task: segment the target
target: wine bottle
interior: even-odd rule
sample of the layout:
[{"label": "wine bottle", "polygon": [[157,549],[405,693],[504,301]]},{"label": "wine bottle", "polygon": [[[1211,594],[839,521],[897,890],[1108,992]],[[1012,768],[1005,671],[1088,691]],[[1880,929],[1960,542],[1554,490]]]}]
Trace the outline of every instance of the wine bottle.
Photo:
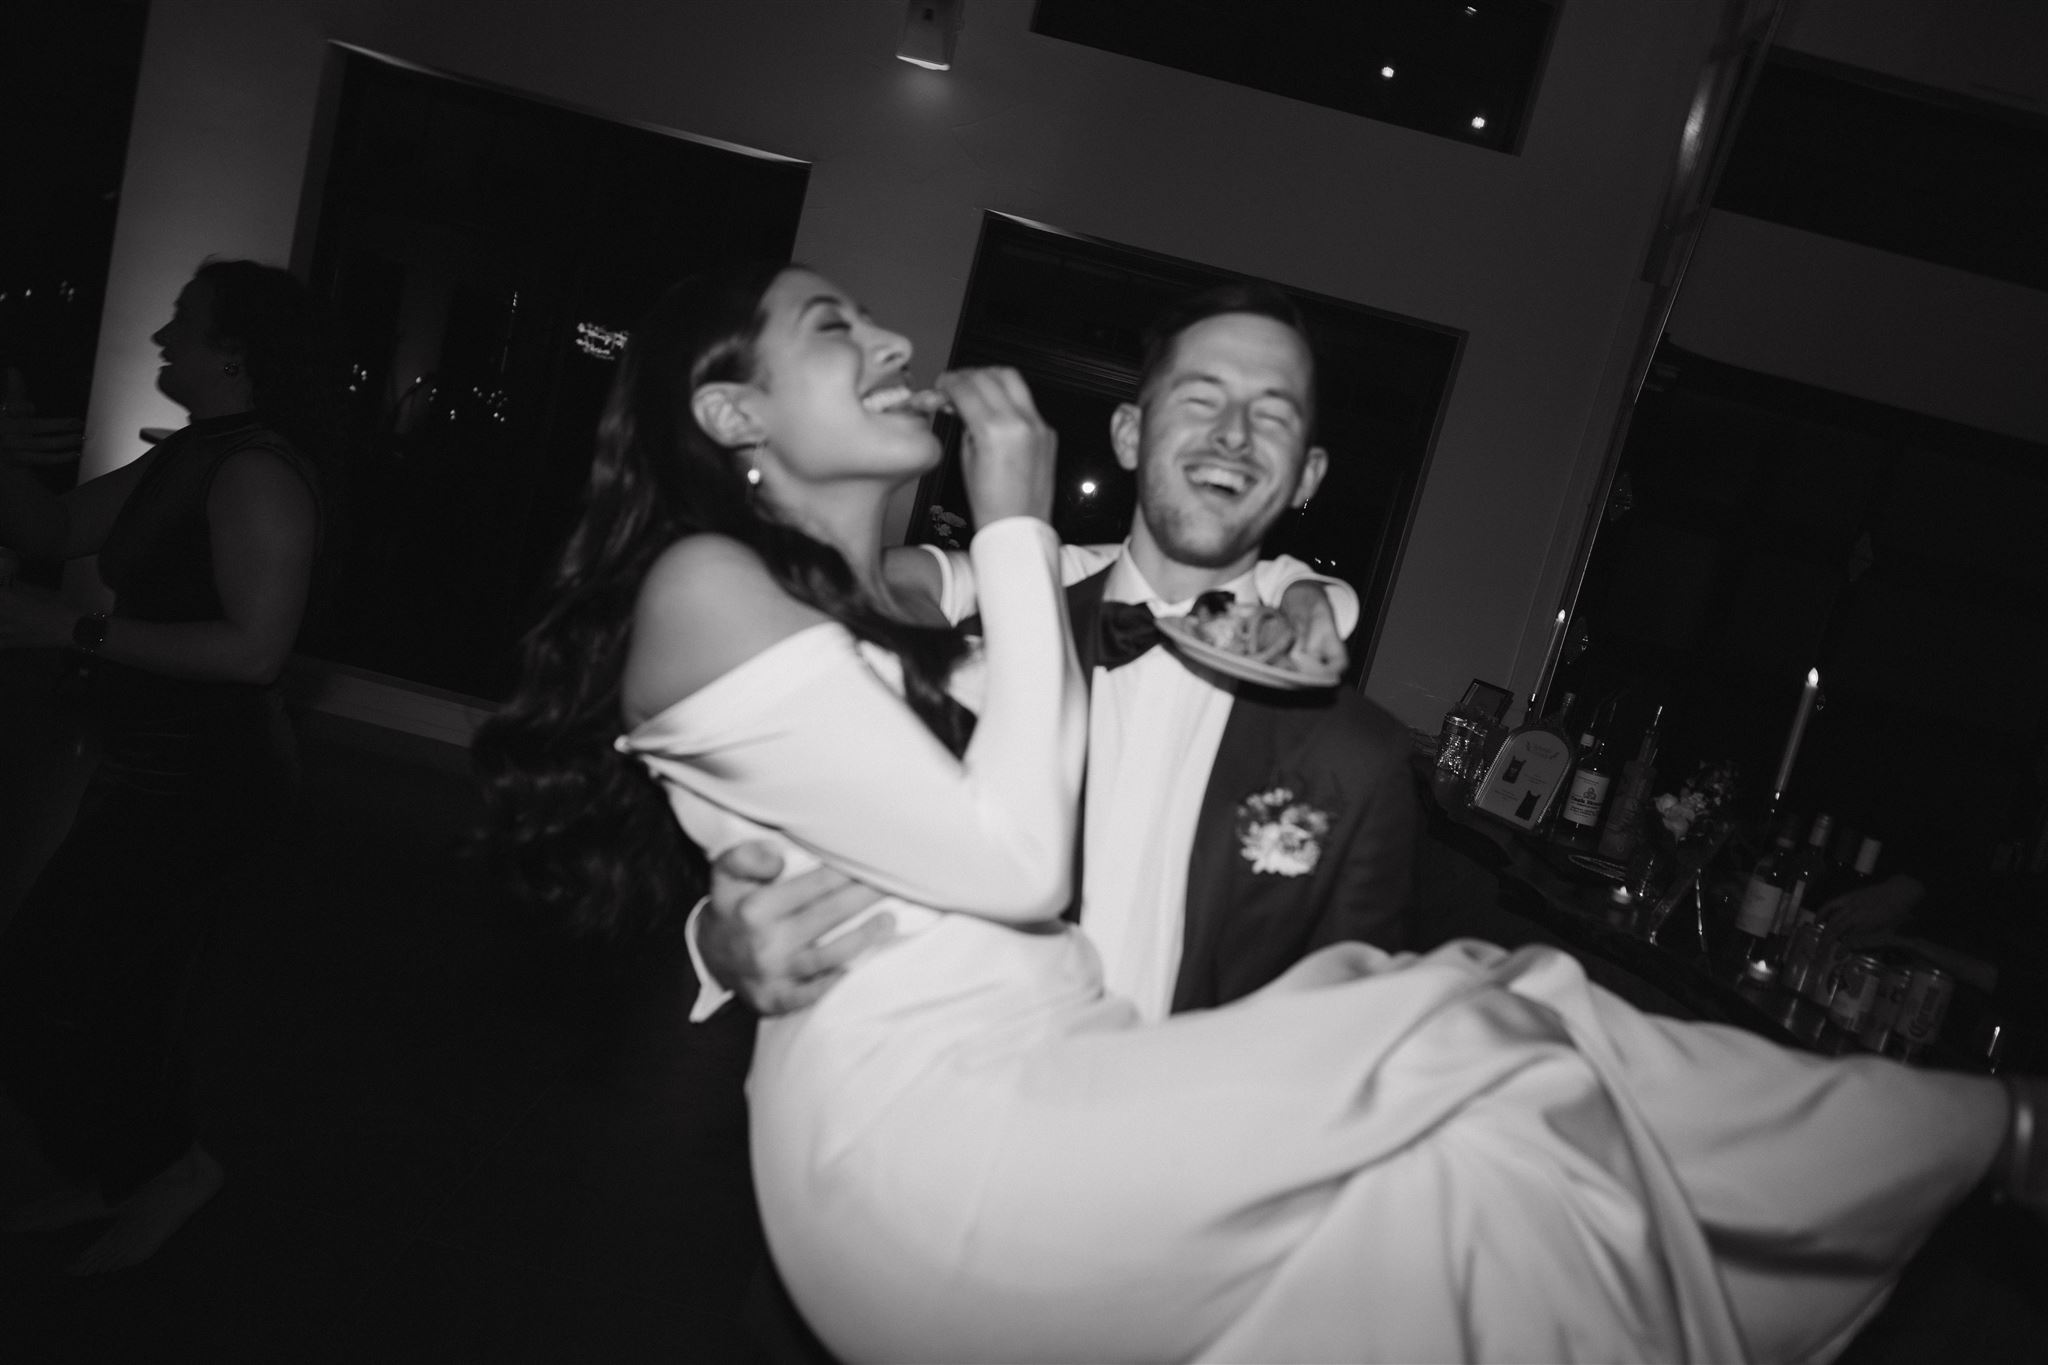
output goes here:
[{"label": "wine bottle", "polygon": [[1601,857],[1625,863],[1633,852],[1642,835],[1645,809],[1649,803],[1654,775],[1654,761],[1664,707],[1659,705],[1642,738],[1636,757],[1624,764],[1618,786],[1611,793],[1607,817],[1596,849]]},{"label": "wine bottle", "polygon": [[1789,889],[1773,936],[1782,944],[1797,932],[1803,922],[1812,920],[1824,894],[1828,868],[1828,845],[1835,825],[1832,815],[1824,812],[1817,814],[1810,829],[1806,843],[1796,854],[1792,864]]},{"label": "wine bottle", "polygon": [[1590,844],[1597,839],[1615,774],[1615,765],[1604,732],[1592,729],[1589,720],[1589,729],[1582,735],[1579,763],[1572,777],[1562,814],[1566,835],[1575,842]]},{"label": "wine bottle", "polygon": [[1739,956],[1741,973],[1761,983],[1775,979],[1776,970],[1771,953],[1774,927],[1789,886],[1796,837],[1791,829],[1779,831],[1771,847],[1757,861],[1748,880],[1734,926],[1732,953]]},{"label": "wine bottle", "polygon": [[1846,821],[1838,821],[1828,852],[1828,867],[1820,898],[1813,902],[1816,908],[1825,903],[1826,897],[1838,894],[1847,888],[1854,875],[1853,864],[1861,842],[1861,832]]},{"label": "wine bottle", "polygon": [[1821,936],[1816,914],[1830,887],[1840,880],[1829,860],[1834,823],[1832,815],[1818,813],[1809,833],[1807,842],[1794,859],[1791,884],[1774,933],[1780,983],[1788,989],[1802,992],[1812,969]]}]

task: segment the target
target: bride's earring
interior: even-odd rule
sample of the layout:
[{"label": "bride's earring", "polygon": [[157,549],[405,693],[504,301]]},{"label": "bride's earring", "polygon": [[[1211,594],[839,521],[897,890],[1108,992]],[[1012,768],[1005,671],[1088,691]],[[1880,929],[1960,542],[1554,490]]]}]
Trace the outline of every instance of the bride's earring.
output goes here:
[{"label": "bride's earring", "polygon": [[755,465],[749,465],[745,474],[746,482],[751,486],[758,487],[763,477],[760,468]]}]

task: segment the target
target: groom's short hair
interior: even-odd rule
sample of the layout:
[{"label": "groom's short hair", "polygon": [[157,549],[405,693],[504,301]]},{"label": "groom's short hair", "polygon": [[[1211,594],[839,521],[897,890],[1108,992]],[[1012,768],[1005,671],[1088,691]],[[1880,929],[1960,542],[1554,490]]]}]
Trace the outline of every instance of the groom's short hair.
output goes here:
[{"label": "groom's short hair", "polygon": [[1312,443],[1318,403],[1316,367],[1310,334],[1298,305],[1285,291],[1263,281],[1245,280],[1224,283],[1182,298],[1157,315],[1145,330],[1136,393],[1138,403],[1142,406],[1156,377],[1170,364],[1179,336],[1190,328],[1213,317],[1231,314],[1248,314],[1272,319],[1291,329],[1300,338],[1310,357],[1306,440]]}]

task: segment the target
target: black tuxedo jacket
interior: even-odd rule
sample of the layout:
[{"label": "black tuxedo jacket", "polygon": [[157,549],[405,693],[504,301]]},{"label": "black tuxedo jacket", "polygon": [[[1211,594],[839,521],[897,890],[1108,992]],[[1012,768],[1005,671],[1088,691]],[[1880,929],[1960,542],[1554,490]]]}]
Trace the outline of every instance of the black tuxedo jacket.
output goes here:
[{"label": "black tuxedo jacket", "polygon": [[[1420,819],[1405,727],[1353,690],[1286,692],[1235,684],[1235,699],[1209,778],[1190,856],[1183,952],[1171,1007],[1174,1012],[1223,1004],[1259,989],[1315,948],[1351,938],[1400,949]],[[1241,835],[1249,798],[1283,786],[1329,816],[1314,870],[1297,875],[1254,871]],[[1097,623],[1109,569],[1068,588],[1068,608],[1084,678],[1092,676],[1098,637]]]}]

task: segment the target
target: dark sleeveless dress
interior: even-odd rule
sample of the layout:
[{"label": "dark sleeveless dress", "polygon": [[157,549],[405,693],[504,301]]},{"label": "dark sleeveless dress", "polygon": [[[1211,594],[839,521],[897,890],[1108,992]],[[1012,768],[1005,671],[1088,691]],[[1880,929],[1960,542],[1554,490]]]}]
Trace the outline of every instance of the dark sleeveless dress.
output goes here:
[{"label": "dark sleeveless dress", "polygon": [[[264,685],[174,678],[92,657],[81,662],[82,688],[103,732],[102,757],[67,835],[0,938],[0,1073],[50,1161],[73,1182],[98,1185],[111,1204],[183,1155],[194,1139],[182,1034],[185,997],[231,880],[271,838],[288,794],[289,757],[275,689]],[[253,413],[195,421],[165,441],[126,502],[100,552],[100,573],[115,595],[114,617],[168,623],[219,620],[224,612],[215,585],[207,500],[220,466],[238,452],[260,449],[284,460],[318,492],[311,466]]]}]

